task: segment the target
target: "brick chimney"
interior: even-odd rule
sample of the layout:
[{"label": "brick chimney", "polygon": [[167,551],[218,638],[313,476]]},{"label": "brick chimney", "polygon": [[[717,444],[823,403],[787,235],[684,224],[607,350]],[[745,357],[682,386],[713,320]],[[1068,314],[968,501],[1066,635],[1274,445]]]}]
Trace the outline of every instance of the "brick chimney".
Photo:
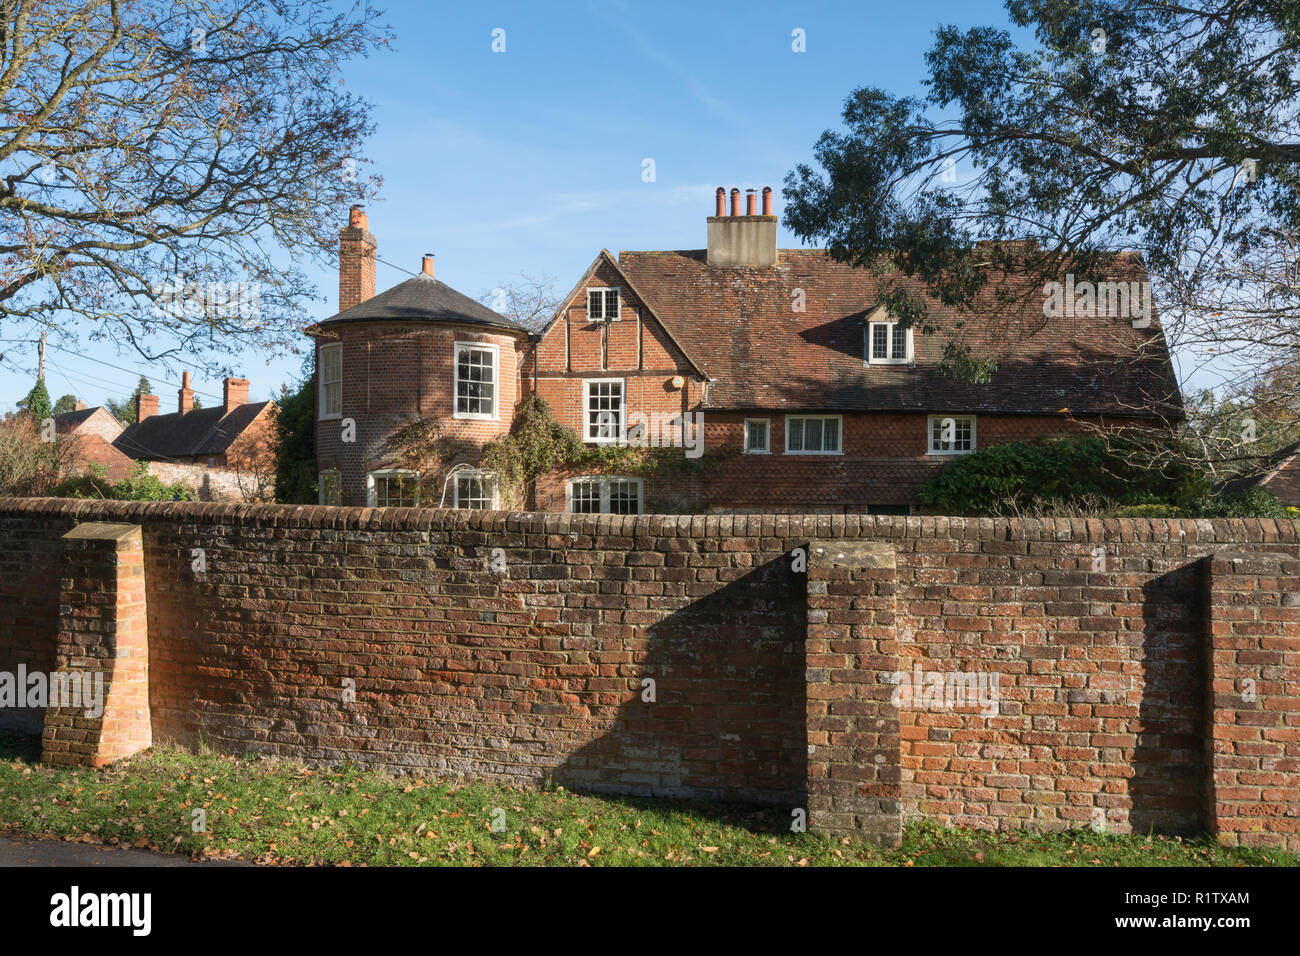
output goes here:
[{"label": "brick chimney", "polygon": [[75,410],[79,411],[84,410],[89,406],[82,400],[78,399],[75,406]]},{"label": "brick chimney", "polygon": [[178,412],[183,415],[192,410],[194,406],[194,391],[191,387],[191,373],[186,370],[183,374],[183,379],[182,388],[178,390]]},{"label": "brick chimney", "polygon": [[757,195],[754,189],[746,190],[746,215],[740,215],[740,189],[734,188],[730,191],[731,215],[725,215],[724,198],[726,191],[720,186],[716,193],[716,215],[707,218],[707,265],[719,268],[770,268],[778,263],[777,240],[777,217],[772,214],[770,186],[762,190],[762,214],[756,214]]},{"label": "brick chimney", "polygon": [[136,418],[137,422],[142,422],[148,418],[158,414],[159,402],[159,396],[150,394],[142,394],[137,396],[136,407]]},{"label": "brick chimney", "polygon": [[368,231],[368,217],[361,205],[351,206],[348,226],[340,230],[339,267],[339,312],[351,308],[374,296],[377,248],[376,238]]},{"label": "brick chimney", "polygon": [[249,380],[229,377],[224,380],[223,394],[224,398],[224,413],[229,414],[234,408],[248,403],[249,393]]},{"label": "brick chimney", "polygon": [[433,279],[434,276],[434,253],[426,253],[422,259],[422,274],[426,275]]}]

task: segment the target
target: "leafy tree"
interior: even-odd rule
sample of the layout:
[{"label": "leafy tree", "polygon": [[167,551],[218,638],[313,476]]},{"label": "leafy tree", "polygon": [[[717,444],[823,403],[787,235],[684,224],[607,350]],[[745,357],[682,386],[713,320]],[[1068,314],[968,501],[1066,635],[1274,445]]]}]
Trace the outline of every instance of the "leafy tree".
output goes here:
[{"label": "leafy tree", "polygon": [[284,503],[313,504],[318,501],[315,436],[314,376],[309,356],[303,368],[304,376],[294,389],[287,384],[281,386],[278,402],[279,410],[276,426],[278,440],[275,476],[275,500]]},{"label": "leafy tree", "polygon": [[71,394],[65,394],[59,398],[53,407],[53,414],[57,416],[76,410],[77,398]]},{"label": "leafy tree", "polygon": [[25,397],[18,403],[19,407],[27,411],[38,421],[43,421],[52,415],[50,399],[43,378],[39,378]]},{"label": "leafy tree", "polygon": [[142,374],[135,389],[129,396],[121,400],[105,399],[105,405],[111,414],[120,422],[124,424],[134,424],[137,420],[137,398],[141,395],[154,395],[151,384]]},{"label": "leafy tree", "polygon": [[361,146],[372,128],[369,105],[341,87],[345,64],[389,42],[366,0],[337,9],[327,0],[0,0],[0,99],[7,108],[0,135],[0,309],[7,319],[60,330],[81,316],[92,321],[97,334],[154,358],[166,354],[277,348],[297,340],[312,288],[297,261],[330,259],[347,206],[374,194],[379,180],[365,173]]},{"label": "leafy tree", "polygon": [[[886,302],[902,319],[946,334],[949,372],[977,382],[1038,327],[1004,320],[992,355],[982,355],[970,345],[968,317],[983,302],[982,315],[1018,316],[1069,273],[1096,280],[1139,261],[1115,259],[1118,250],[1134,250],[1151,274],[1163,332],[1173,347],[1194,350],[1235,397],[1246,398],[1262,376],[1300,383],[1300,286],[1294,280],[1300,255],[1300,112],[1300,3],[1295,0],[1200,0],[1186,4],[1138,0],[1008,0],[1006,7],[1013,25],[1032,32],[1033,42],[1020,44],[1002,28],[941,26],[927,58],[927,96],[900,97],[878,88],[855,89],[844,106],[845,132],[826,131],[815,146],[816,166],[799,165],[786,177],[786,223],[800,238],[824,240],[836,260],[894,272],[886,287]],[[941,319],[928,309],[922,291],[955,309],[955,320]],[[1300,393],[1290,390],[1290,408],[1300,409]],[[1149,335],[1136,348],[1159,341]]]}]

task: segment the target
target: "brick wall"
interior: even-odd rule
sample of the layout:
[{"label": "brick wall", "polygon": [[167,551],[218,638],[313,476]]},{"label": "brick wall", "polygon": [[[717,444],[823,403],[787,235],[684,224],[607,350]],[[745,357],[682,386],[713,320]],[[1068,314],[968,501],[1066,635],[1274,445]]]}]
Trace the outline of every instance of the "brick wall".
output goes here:
[{"label": "brick wall", "polygon": [[[1272,521],[1012,520],[831,516],[584,516],[424,510],[4,500],[0,510],[0,671],[18,660],[52,660],[59,611],[46,586],[64,535],[78,520],[134,523],[142,526],[148,607],[152,725],[155,738],[206,739],[218,748],[533,783],[547,776],[588,789],[742,799],[812,810],[812,823],[889,838],[888,813],[991,828],[1096,826],[1119,832],[1210,828],[1244,842],[1294,841],[1296,737],[1294,636],[1295,560],[1280,574],[1243,567],[1213,593],[1251,596],[1249,622],[1205,653],[1212,623],[1240,600],[1207,597],[1206,556],[1247,551],[1300,555],[1298,524]],[[1239,677],[1256,667],[1260,707],[1247,713],[1207,703],[1206,682]],[[1234,739],[1232,790],[1207,799],[1207,740]],[[944,695],[965,679],[997,688],[987,701],[955,703]],[[895,562],[887,582],[856,556],[866,543]],[[817,542],[839,565],[807,552],[807,574],[791,555]],[[881,705],[885,690],[901,691],[900,675],[917,694]],[[825,781],[856,784],[839,793]]]}]

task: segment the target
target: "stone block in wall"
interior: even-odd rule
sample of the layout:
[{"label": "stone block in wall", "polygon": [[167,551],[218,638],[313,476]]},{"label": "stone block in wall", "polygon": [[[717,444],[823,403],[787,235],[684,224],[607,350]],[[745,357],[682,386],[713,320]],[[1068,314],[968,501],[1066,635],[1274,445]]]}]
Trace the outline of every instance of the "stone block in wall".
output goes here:
[{"label": "stone block in wall", "polygon": [[809,828],[814,831],[861,837],[883,845],[897,845],[902,838],[900,720],[891,702],[894,686],[888,679],[898,668],[898,644],[895,633],[896,593],[896,565],[893,544],[878,541],[814,540],[809,543],[807,559],[806,712]]},{"label": "stone block in wall", "polygon": [[1247,552],[1214,554],[1203,559],[1206,605],[1205,678],[1206,682],[1205,749],[1207,784],[1205,810],[1207,828],[1223,844],[1300,849],[1300,559],[1290,555]]},{"label": "stone block in wall", "polygon": [[59,622],[55,674],[51,675],[42,746],[42,760],[47,763],[103,766],[152,746],[148,674],[149,660],[142,530],[139,525],[87,522],[64,535],[59,574]]}]

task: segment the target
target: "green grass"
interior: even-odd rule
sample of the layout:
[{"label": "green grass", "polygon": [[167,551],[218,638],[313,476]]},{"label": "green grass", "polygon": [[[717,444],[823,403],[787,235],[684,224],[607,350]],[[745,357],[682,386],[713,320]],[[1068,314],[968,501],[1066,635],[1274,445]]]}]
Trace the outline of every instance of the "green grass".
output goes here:
[{"label": "green grass", "polygon": [[[1190,866],[1299,865],[1297,857],[1278,852],[1221,847],[1209,841],[1152,836],[1099,835],[1087,830],[1050,834],[946,830],[926,825],[909,825],[900,849],[883,850],[825,836],[791,833],[789,811],[701,803],[579,795],[562,789],[524,790],[489,784],[459,784],[345,767],[313,770],[294,763],[159,747],[105,770],[46,767],[38,763],[40,741],[0,736],[0,829],[33,835],[138,846],[208,858],[237,858],[271,864],[360,865],[522,865],[995,866]],[[192,832],[193,809],[206,813],[206,832]],[[504,810],[504,831],[492,831],[496,809]]]}]

